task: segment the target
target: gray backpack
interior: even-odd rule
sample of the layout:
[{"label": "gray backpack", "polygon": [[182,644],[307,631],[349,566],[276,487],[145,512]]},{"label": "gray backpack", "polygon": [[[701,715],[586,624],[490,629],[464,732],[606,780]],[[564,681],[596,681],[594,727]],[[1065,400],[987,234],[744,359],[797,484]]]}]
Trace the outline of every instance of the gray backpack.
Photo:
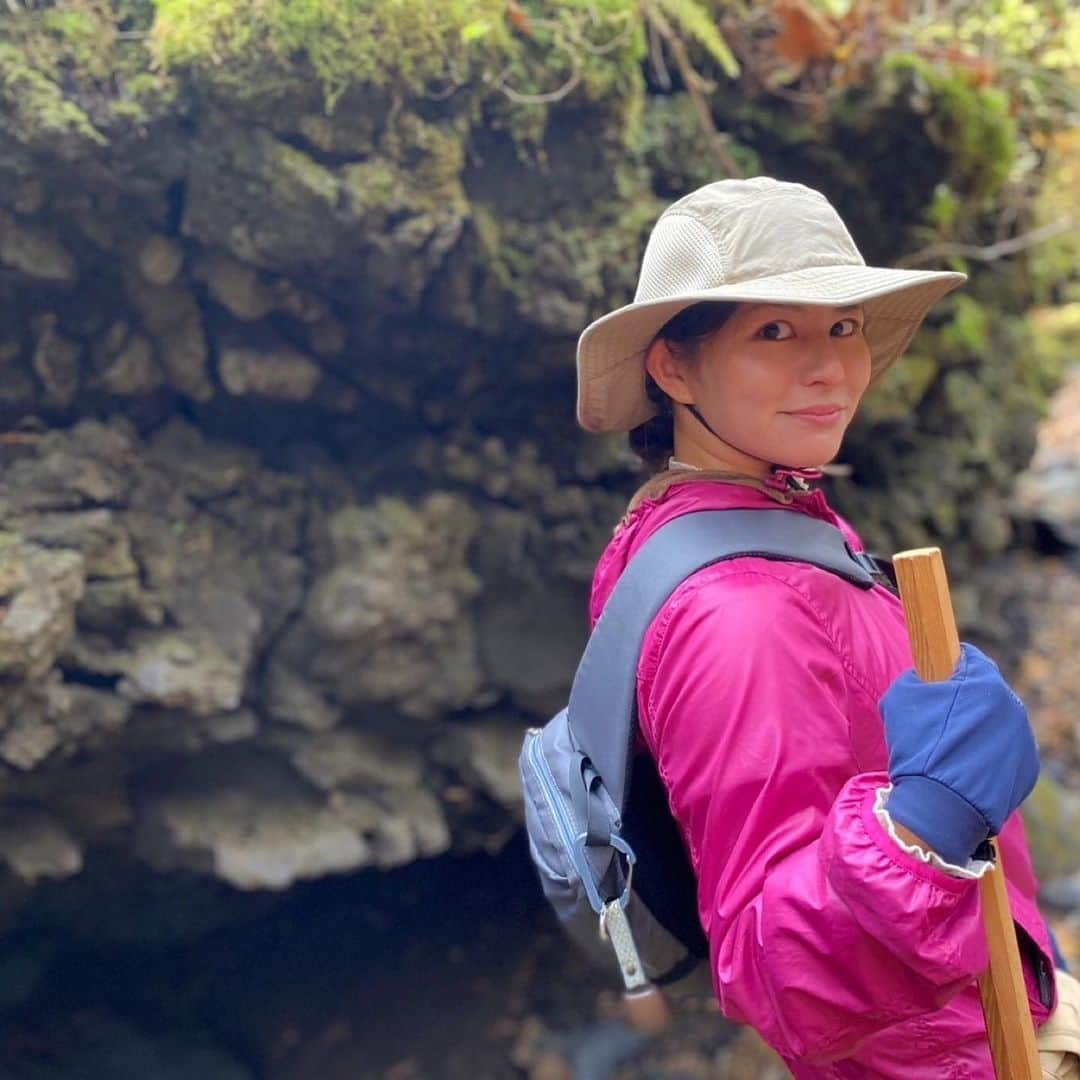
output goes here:
[{"label": "gray backpack", "polygon": [[542,728],[528,730],[520,757],[528,841],[544,892],[570,936],[598,959],[612,956],[599,942],[609,940],[629,996],[652,993],[652,985],[678,980],[708,954],[697,914],[695,879],[650,755],[634,753],[636,734],[636,676],[642,640],[652,620],[677,586],[697,570],[720,561],[748,555],[813,564],[863,589],[889,582],[891,566],[869,554],[852,552],[839,530],[823,521],[786,510],[719,510],[688,513],[668,523],[651,536],[622,573],[588,642],[572,684],[569,703]]}]

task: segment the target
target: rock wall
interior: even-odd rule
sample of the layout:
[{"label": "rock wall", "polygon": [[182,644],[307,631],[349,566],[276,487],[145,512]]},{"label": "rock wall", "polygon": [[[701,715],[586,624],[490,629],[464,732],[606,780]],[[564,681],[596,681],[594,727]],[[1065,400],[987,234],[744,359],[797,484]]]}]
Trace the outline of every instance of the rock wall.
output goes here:
[{"label": "rock wall", "polygon": [[[737,80],[687,31],[682,53],[711,84],[704,128],[699,99],[657,56],[656,28],[637,3],[478,4],[326,6],[323,23],[282,3],[237,6],[223,0],[74,0],[70,4],[16,3],[0,26],[0,769],[0,907],[15,920],[40,880],[70,876],[108,852],[254,889],[481,845],[497,848],[516,826],[515,758],[522,726],[559,705],[585,634],[585,594],[594,559],[639,478],[619,441],[584,437],[573,426],[573,340],[588,320],[629,298],[646,233],[665,202],[727,167],[812,182],[836,200],[869,260],[890,260],[960,232],[974,244],[1029,225],[1032,211],[1004,182],[1026,138],[1002,93],[958,65],[887,47],[864,27],[859,61],[812,59],[802,99],[764,74],[760,33],[720,20],[744,65]],[[1008,546],[1010,478],[1030,457],[1034,422],[1055,375],[1027,353],[1021,314],[1032,297],[1021,253],[945,303],[852,433],[834,497],[875,543],[889,548],[945,539],[958,567]],[[840,67],[848,82],[810,93]]]}]

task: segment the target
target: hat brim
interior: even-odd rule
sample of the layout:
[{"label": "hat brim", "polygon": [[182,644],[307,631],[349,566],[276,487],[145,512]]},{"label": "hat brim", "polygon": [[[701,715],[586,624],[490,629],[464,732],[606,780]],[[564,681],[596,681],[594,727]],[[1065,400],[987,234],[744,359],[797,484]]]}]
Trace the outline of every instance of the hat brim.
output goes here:
[{"label": "hat brim", "polygon": [[712,289],[626,305],[592,322],[581,335],[577,349],[578,391],[577,412],[579,424],[591,433],[628,431],[647,420],[656,410],[646,395],[642,367],[645,352],[660,329],[680,311],[696,303],[707,301],[833,306],[865,305],[864,334],[872,353],[872,382],[880,378],[904,351],[931,307],[944,295],[963,284],[967,275],[957,272],[904,270],[851,265],[806,268],[742,283],[733,283]]}]

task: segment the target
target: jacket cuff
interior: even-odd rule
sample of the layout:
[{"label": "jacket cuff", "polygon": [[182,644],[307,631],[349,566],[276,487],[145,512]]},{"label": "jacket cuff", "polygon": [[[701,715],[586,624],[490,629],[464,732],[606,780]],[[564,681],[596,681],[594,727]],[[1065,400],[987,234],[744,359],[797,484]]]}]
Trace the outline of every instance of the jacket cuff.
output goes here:
[{"label": "jacket cuff", "polygon": [[[992,868],[993,864],[988,861],[970,858],[963,863],[948,861],[936,850],[927,850],[916,844],[908,843],[899,836],[896,829],[896,823],[888,808],[889,795],[895,790],[891,784],[877,789],[873,809],[875,817],[894,843],[901,849],[921,862],[954,877],[968,879],[979,879]],[[914,826],[907,825],[912,831],[919,832]]]}]

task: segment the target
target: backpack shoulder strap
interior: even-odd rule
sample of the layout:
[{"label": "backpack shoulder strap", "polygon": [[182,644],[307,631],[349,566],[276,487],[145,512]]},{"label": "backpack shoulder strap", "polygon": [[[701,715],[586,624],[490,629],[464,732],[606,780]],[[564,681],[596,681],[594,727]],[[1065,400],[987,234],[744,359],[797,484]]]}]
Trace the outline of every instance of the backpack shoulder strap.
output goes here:
[{"label": "backpack shoulder strap", "polygon": [[870,556],[852,552],[839,529],[823,521],[786,510],[717,510],[692,512],[674,519],[652,535],[623,571],[588,642],[573,681],[568,708],[569,727],[577,745],[621,813],[625,805],[636,722],[636,672],[645,631],[672,592],[694,572],[714,563],[748,555],[808,563],[834,573],[862,589],[872,588],[881,573]]}]

